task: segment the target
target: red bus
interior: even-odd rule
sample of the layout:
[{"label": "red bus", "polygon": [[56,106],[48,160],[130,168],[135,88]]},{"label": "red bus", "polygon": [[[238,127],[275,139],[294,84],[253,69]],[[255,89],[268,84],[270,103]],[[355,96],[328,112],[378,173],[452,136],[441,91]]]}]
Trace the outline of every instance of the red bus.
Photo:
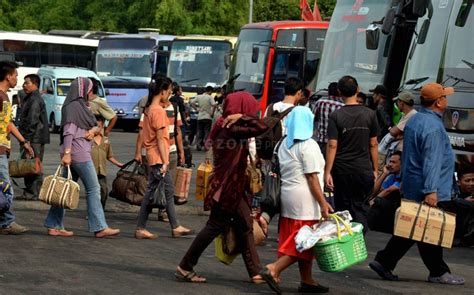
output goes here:
[{"label": "red bus", "polygon": [[303,21],[276,21],[248,24],[242,27],[235,49],[230,74],[231,79],[235,79],[231,85],[232,90],[247,90],[260,100],[262,113],[269,104],[282,100],[284,96],[284,81],[289,77],[298,77],[304,80],[307,88],[314,89],[317,70],[321,56],[326,32],[329,26],[329,22]]}]

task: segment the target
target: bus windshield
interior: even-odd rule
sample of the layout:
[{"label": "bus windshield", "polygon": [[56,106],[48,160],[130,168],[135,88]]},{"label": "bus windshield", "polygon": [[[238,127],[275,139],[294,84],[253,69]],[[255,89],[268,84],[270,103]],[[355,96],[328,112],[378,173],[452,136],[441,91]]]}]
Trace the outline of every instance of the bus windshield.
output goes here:
[{"label": "bus windshield", "polygon": [[[446,2],[446,5],[433,5],[433,14],[430,21],[425,43],[423,44],[416,44],[417,40],[416,36],[413,37],[412,52],[409,57],[406,67],[405,81],[412,80],[421,79],[419,84],[413,84],[412,87],[417,88],[431,82],[436,82],[439,70],[442,53],[444,47],[445,39],[441,37],[445,35],[447,28],[453,2]],[[428,18],[428,13],[417,21],[416,32],[419,32],[423,24]]]},{"label": "bus windshield", "polygon": [[233,45],[228,41],[190,40],[175,40],[172,44],[168,69],[168,76],[184,87],[205,87],[209,82],[213,86],[221,86],[228,78],[229,71],[226,66],[225,57],[230,54]]},{"label": "bus windshield", "polygon": [[105,39],[100,41],[96,59],[96,71],[99,76],[104,77],[110,76],[121,77],[141,77],[150,78],[152,73],[152,68],[150,62],[150,55],[155,44],[154,39]]},{"label": "bus windshield", "polygon": [[[234,56],[234,62],[235,70],[233,74],[241,74],[236,80],[234,85],[234,89],[245,89],[251,93],[258,96],[262,95],[264,81],[269,49],[272,37],[272,30],[264,29],[245,29],[240,32],[239,37]],[[255,45],[259,50],[258,62],[252,64],[252,51]]]},{"label": "bus windshield", "polygon": [[381,34],[378,50],[367,50],[365,42],[365,30],[372,22],[381,20],[390,6],[391,1],[369,0],[362,1],[358,0],[340,0],[335,7],[327,33],[319,72],[316,90],[325,89],[328,87],[329,83],[337,81],[344,75],[349,75],[353,76],[357,79],[362,90],[366,92],[378,84],[382,84],[386,63],[386,59],[383,55],[385,44],[387,37]]},{"label": "bus windshield", "polygon": [[446,49],[443,70],[443,80],[446,86],[455,86],[457,91],[467,88],[470,88],[470,92],[474,86],[474,40],[472,37],[474,33],[474,15],[473,0],[465,0],[459,11],[454,11],[457,15],[454,16],[455,20],[455,24],[451,26],[448,35],[448,39],[446,43]]}]

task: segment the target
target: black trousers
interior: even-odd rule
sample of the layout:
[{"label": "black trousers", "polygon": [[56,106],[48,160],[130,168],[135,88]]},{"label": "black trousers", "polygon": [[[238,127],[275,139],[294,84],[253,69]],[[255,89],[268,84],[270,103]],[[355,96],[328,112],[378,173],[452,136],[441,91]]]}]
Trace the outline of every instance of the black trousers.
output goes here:
[{"label": "black trousers", "polygon": [[[43,174],[39,174],[41,175],[36,175],[32,176],[24,177],[25,190],[24,191],[24,197],[28,198],[29,199],[38,199],[39,193],[40,190],[43,182]],[[34,151],[35,155],[35,156],[40,158],[41,162],[43,162],[43,161],[45,146],[44,144],[31,143],[31,146]],[[22,157],[22,158],[26,158],[26,154],[25,153]]]},{"label": "black trousers", "polygon": [[456,214],[456,226],[455,237],[460,239],[462,243],[471,244],[474,239],[474,203],[463,199],[458,198],[453,200],[447,201],[442,201],[438,202],[438,207],[439,207],[446,211],[452,212]]},{"label": "black trousers", "polygon": [[366,233],[368,229],[368,225],[367,216],[369,207],[366,201],[374,185],[373,175],[355,174],[341,174],[333,173],[334,193],[335,210],[339,211],[348,210],[352,216],[354,221],[361,223],[364,227],[364,233]]},{"label": "black trousers", "polygon": [[202,119],[197,121],[197,141],[196,146],[199,148],[203,148],[204,146],[205,141],[207,138],[211,130],[212,124],[212,120],[210,119]]},{"label": "black trousers", "polygon": [[385,269],[394,270],[398,262],[415,243],[417,244],[419,252],[423,262],[428,269],[431,277],[438,277],[447,272],[451,272],[448,266],[443,259],[443,249],[442,247],[415,241],[396,236],[392,236],[385,248],[377,253],[375,260],[379,262]]},{"label": "black trousers", "polygon": [[192,271],[197,264],[200,257],[204,251],[217,236],[223,233],[228,226],[232,225],[236,231],[236,235],[242,249],[242,256],[250,278],[256,275],[261,271],[261,267],[253,236],[253,221],[251,215],[251,211],[250,207],[245,200],[241,199],[237,210],[234,214],[221,210],[219,203],[213,206],[209,219],[204,228],[200,231],[181,261],[179,266],[186,271]]}]

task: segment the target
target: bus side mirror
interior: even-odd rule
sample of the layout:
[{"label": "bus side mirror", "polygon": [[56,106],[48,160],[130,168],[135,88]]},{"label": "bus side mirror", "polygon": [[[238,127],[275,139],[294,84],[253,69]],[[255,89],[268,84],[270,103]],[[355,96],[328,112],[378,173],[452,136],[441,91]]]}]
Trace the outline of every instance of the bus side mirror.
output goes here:
[{"label": "bus side mirror", "polygon": [[382,27],[381,32],[386,35],[389,34],[393,25],[396,13],[396,9],[395,8],[391,8],[393,9],[388,10],[383,20]]},{"label": "bus side mirror", "polygon": [[259,58],[259,47],[254,46],[252,49],[252,63],[257,63]]},{"label": "bus side mirror", "polygon": [[231,63],[231,59],[232,53],[228,52],[230,53],[227,53],[224,57],[224,62],[226,69],[230,67]]},{"label": "bus side mirror", "polygon": [[108,96],[110,95],[110,93],[109,89],[105,89],[105,95]]},{"label": "bus side mirror", "polygon": [[366,48],[369,50],[377,50],[378,48],[379,41],[380,35],[380,30],[378,26],[373,24],[371,24],[366,30]]},{"label": "bus side mirror", "polygon": [[153,51],[150,55],[149,61],[151,65],[152,63],[152,66],[155,62],[155,51]]},{"label": "bus side mirror", "polygon": [[430,2],[431,1],[425,0],[414,0],[413,2],[413,6],[412,11],[414,16],[421,17],[425,15],[426,11],[427,8]]},{"label": "bus side mirror", "polygon": [[430,20],[428,19],[426,19],[423,23],[419,33],[418,32],[418,36],[417,43],[420,44],[424,44],[426,40],[426,39],[430,24]]}]

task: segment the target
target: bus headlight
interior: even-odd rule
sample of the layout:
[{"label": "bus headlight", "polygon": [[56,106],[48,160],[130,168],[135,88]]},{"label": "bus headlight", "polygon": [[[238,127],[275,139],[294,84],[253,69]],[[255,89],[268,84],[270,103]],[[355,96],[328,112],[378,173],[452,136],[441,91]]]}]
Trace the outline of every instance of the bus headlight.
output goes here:
[{"label": "bus headlight", "polygon": [[138,113],[139,111],[139,107],[137,103],[133,108],[132,111],[134,113]]}]

